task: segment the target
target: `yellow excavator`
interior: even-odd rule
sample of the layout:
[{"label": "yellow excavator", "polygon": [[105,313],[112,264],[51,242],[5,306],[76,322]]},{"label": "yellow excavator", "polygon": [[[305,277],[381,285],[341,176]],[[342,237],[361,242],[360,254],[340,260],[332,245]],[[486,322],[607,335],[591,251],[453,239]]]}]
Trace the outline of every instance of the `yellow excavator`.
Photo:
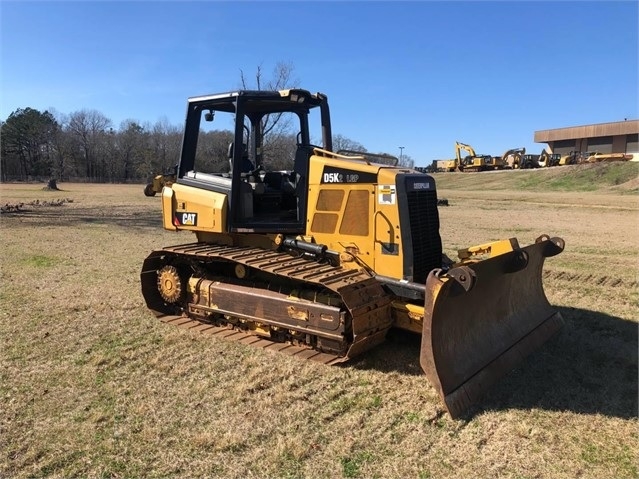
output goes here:
[{"label": "yellow excavator", "polygon": [[[459,171],[474,172],[495,170],[504,169],[506,165],[505,159],[498,157],[494,157],[490,155],[480,154],[478,155],[471,146],[460,142],[455,142],[455,152],[456,156],[455,161]],[[462,151],[466,151],[469,154],[462,158],[461,153]]]},{"label": "yellow excavator", "polygon": [[501,157],[501,160],[506,164],[505,168],[515,169],[519,169],[521,166],[521,161],[522,157],[526,152],[526,148],[524,147],[507,150]]},{"label": "yellow excavator", "polygon": [[[421,335],[420,364],[452,417],[461,416],[495,382],[557,331],[563,319],[549,303],[542,288],[542,269],[545,259],[564,251],[563,239],[541,234],[534,243],[521,247],[515,237],[462,249],[455,263],[443,255],[435,181],[430,175],[360,154],[333,152],[328,100],[324,94],[298,89],[275,91],[239,91],[188,98],[184,136],[176,181],[162,190],[161,198],[164,229],[194,232],[194,241],[152,251],[141,267],[141,289],[148,308],[165,323],[326,364],[342,363],[382,343],[391,327],[401,328]],[[233,140],[224,158],[217,157],[208,143],[208,131],[227,130],[232,124]],[[286,158],[290,169],[276,168]]]}]

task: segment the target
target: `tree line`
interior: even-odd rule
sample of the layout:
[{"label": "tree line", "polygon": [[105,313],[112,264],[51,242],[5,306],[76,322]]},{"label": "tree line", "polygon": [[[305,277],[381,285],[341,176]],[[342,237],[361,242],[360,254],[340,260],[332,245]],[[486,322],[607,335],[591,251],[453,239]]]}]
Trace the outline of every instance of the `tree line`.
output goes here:
[{"label": "tree line", "polygon": [[42,112],[32,108],[24,108],[12,112],[7,119],[0,124],[0,168],[2,181],[20,180],[24,181],[54,178],[60,180],[77,180],[99,182],[133,182],[144,181],[151,174],[175,164],[179,155],[182,136],[181,130],[164,120],[145,125],[133,120],[126,120],[115,130],[111,120],[97,110],[83,110],[66,115],[54,115],[48,111]]},{"label": "tree line", "polygon": [[[145,182],[151,175],[167,172],[177,164],[180,152],[182,137],[182,129],[162,119],[153,124],[143,124],[134,120],[125,120],[116,130],[109,118],[95,110],[82,110],[66,115],[55,115],[48,111],[41,112],[31,107],[13,111],[5,121],[0,123],[0,180],[4,182],[54,179],[62,181],[115,182]],[[231,131],[204,131],[200,138],[205,150],[211,154],[211,161],[221,164],[228,163],[227,148],[233,136]],[[367,151],[363,145],[342,135],[334,135],[334,151],[343,150]],[[270,147],[274,150],[283,149],[291,140],[278,135]],[[405,156],[402,163],[411,167],[412,160]],[[285,169],[291,166],[286,164],[276,166]]]},{"label": "tree line", "polygon": [[[115,129],[112,121],[99,111],[86,109],[68,114],[56,114],[27,107],[13,111],[5,121],[0,121],[0,182],[42,180],[105,182],[145,182],[153,175],[167,172],[173,169],[179,159],[182,137],[182,128],[171,124],[166,120],[160,120],[153,124],[143,123],[136,120],[126,120]],[[295,140],[295,132],[287,131],[286,124],[277,115],[262,125],[264,132],[270,132],[263,146],[266,153],[277,159],[271,167],[283,169],[292,169]],[[257,67],[253,80],[240,69],[240,84],[242,89],[275,90],[299,87],[299,81],[293,77],[294,67],[291,63],[277,62],[270,76],[265,76],[261,64]],[[202,159],[212,167],[228,164],[227,148],[233,137],[231,130],[214,130],[200,133],[197,148],[207,156]],[[344,150],[368,152],[363,145],[339,133],[333,137],[334,151]],[[411,156],[402,155],[402,166],[415,166]]]}]

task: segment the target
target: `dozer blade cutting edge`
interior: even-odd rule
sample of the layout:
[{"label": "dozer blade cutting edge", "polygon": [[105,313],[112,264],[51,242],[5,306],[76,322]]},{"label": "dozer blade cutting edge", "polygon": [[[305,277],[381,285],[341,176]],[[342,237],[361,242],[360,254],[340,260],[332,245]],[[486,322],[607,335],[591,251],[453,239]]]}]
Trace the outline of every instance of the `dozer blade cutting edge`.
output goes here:
[{"label": "dozer blade cutting edge", "polygon": [[431,271],[426,282],[426,297],[420,363],[429,380],[437,390],[452,418],[458,417],[482,396],[490,385],[513,369],[528,355],[542,344],[561,327],[563,320],[559,312],[555,311],[546,298],[542,283],[542,269],[545,258],[558,254],[564,250],[564,240],[543,235],[534,244],[476,262],[470,262],[453,268],[445,273],[441,270]]}]

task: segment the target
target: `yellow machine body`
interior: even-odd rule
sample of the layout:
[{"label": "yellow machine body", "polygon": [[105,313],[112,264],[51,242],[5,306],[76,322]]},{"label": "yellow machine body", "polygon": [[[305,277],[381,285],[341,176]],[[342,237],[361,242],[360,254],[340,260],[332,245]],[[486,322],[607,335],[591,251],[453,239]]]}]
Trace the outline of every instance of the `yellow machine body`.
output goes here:
[{"label": "yellow machine body", "polygon": [[[459,142],[455,142],[455,152],[456,156],[455,161],[457,165],[457,169],[460,171],[474,172],[496,170],[501,170],[508,166],[505,157],[495,157],[490,155],[478,154],[472,146]],[[462,158],[462,151],[466,151],[468,155]]]},{"label": "yellow machine body", "polygon": [[145,196],[154,196],[158,193],[161,193],[164,186],[169,186],[173,184],[176,180],[175,174],[163,174],[159,175],[155,175],[151,180],[145,187],[144,192]]},{"label": "yellow machine body", "polygon": [[[190,99],[181,161],[176,181],[162,189],[163,227],[169,230],[194,232],[195,242],[154,250],[145,261],[141,272],[142,291],[148,307],[163,321],[330,364],[348,360],[381,343],[392,326],[422,335],[420,364],[453,418],[465,413],[495,380],[507,373],[558,329],[562,319],[545,298],[541,279],[544,260],[563,251],[563,240],[542,235],[531,245],[522,248],[515,238],[460,249],[457,262],[451,263],[443,258],[434,178],[412,169],[376,162],[374,155],[333,153],[326,96],[302,90],[287,90],[278,92],[234,92]],[[236,125],[234,143],[247,142],[247,149],[229,147],[230,171],[208,172],[200,169],[196,147],[200,117],[213,118],[218,112],[231,112],[238,123],[249,117],[251,128]],[[292,169],[266,172],[261,128],[268,114],[291,110],[301,119]],[[305,115],[315,107],[322,111],[322,146],[312,145]],[[241,161],[256,167],[242,172]]]}]

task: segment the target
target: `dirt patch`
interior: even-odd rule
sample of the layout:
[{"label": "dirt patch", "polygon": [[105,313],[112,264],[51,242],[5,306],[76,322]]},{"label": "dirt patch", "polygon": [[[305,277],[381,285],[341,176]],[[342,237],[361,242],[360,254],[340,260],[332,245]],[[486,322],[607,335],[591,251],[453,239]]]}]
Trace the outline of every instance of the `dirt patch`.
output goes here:
[{"label": "dirt patch", "polygon": [[631,191],[638,192],[639,190],[639,178],[635,178],[618,185],[616,185],[611,187],[611,190],[618,191]]}]

